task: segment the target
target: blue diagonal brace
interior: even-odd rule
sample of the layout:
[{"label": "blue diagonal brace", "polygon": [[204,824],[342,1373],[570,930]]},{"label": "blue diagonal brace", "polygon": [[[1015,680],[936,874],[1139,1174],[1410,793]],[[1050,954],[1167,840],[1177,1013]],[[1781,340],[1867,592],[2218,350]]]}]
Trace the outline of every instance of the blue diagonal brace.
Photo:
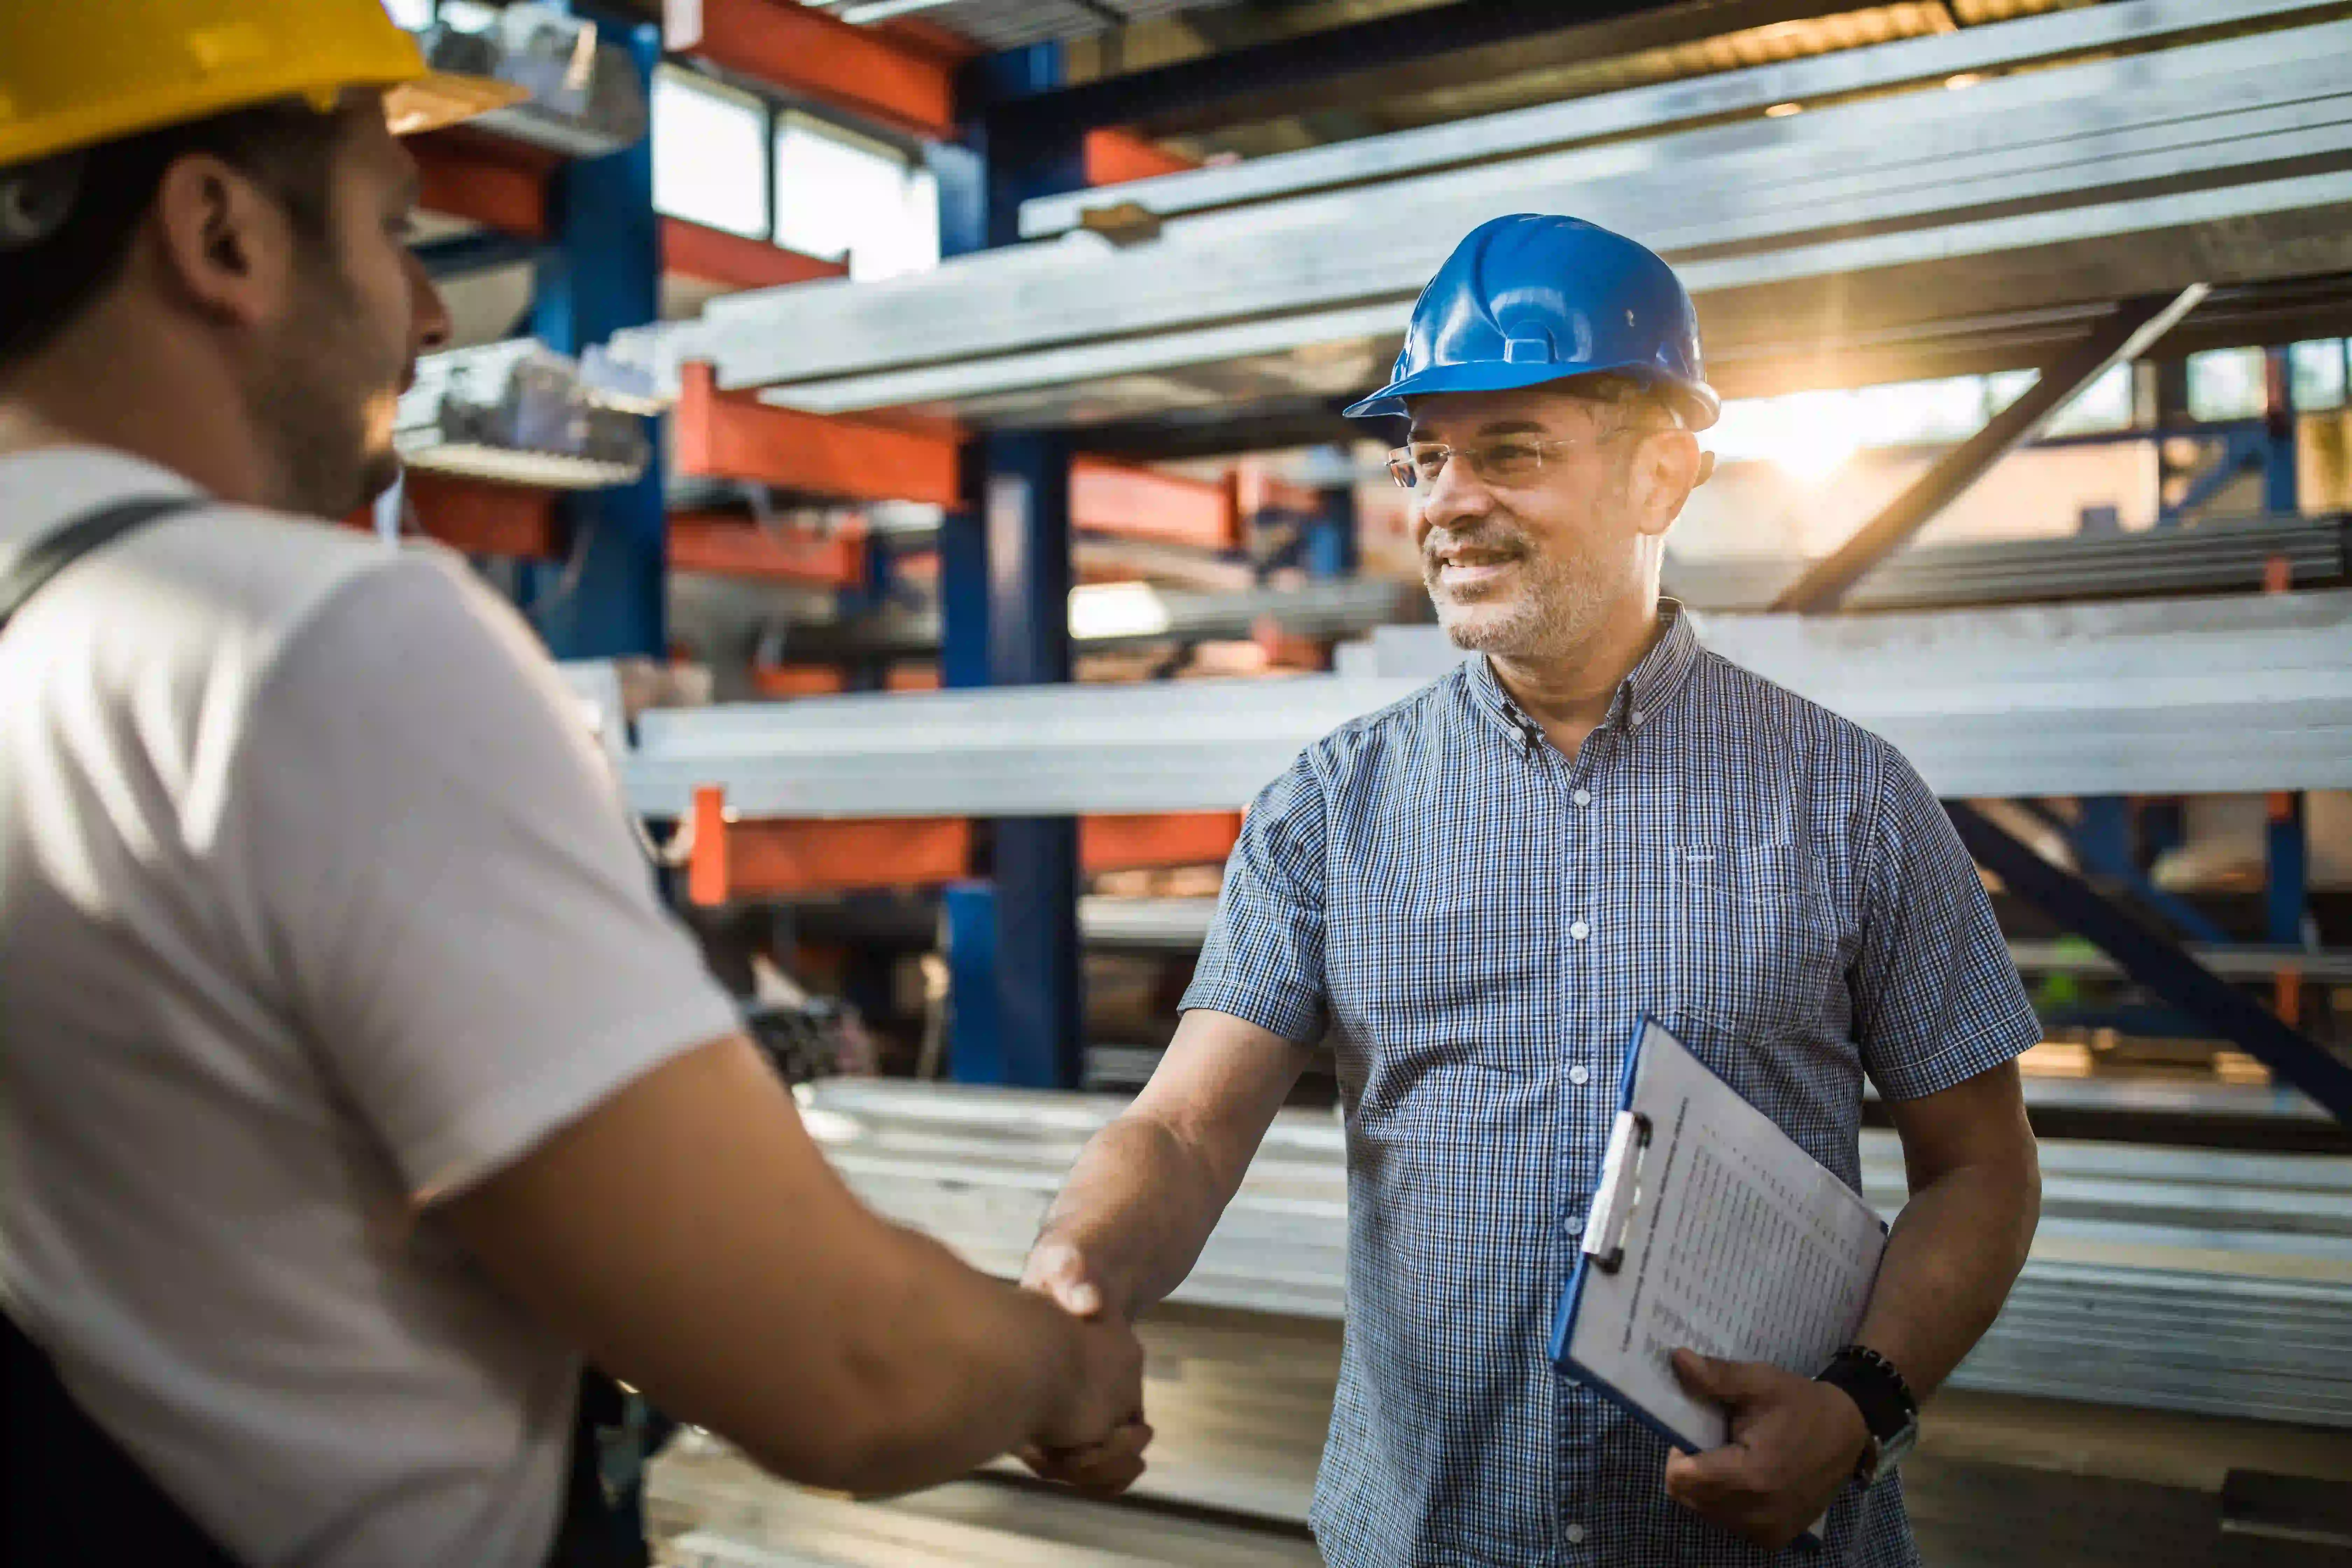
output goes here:
[{"label": "blue diagonal brace", "polygon": [[2200,963],[2179,945],[2154,932],[2073,873],[2053,864],[1964,802],[1946,801],[1945,807],[1971,855],[2015,893],[2107,952],[2135,984],[2230,1040],[2317,1102],[2347,1127],[2352,1127],[2352,1066],[2282,1023],[2276,1016]]}]

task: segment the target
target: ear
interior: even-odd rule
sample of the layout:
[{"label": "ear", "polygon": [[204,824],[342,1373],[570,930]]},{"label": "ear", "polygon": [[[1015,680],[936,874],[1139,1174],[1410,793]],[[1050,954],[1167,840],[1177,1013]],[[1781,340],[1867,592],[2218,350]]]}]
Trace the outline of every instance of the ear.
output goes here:
[{"label": "ear", "polygon": [[295,240],[287,214],[251,177],[218,157],[196,153],[175,160],[163,175],[149,222],[162,285],[180,301],[225,325],[251,328],[282,314],[294,277]]},{"label": "ear", "polygon": [[1664,536],[1678,517],[1690,494],[1701,480],[1704,458],[1696,435],[1681,429],[1660,429],[1643,437],[1633,460],[1630,490],[1641,532]]}]

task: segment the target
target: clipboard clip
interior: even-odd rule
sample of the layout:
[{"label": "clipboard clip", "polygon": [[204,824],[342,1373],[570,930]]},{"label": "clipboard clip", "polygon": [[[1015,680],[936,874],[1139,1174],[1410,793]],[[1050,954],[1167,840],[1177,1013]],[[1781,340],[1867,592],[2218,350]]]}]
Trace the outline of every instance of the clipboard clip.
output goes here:
[{"label": "clipboard clip", "polygon": [[1622,1110],[1615,1116],[1602,1162],[1599,1186],[1582,1234],[1581,1251],[1601,1271],[1613,1274],[1621,1268],[1637,1197],[1640,1171],[1652,1138],[1652,1121],[1645,1113]]}]

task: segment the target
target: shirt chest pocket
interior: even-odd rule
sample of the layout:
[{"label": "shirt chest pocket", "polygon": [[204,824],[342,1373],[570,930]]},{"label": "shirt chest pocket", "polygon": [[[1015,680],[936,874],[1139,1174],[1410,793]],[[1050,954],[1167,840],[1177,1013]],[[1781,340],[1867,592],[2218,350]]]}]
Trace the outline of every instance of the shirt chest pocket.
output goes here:
[{"label": "shirt chest pocket", "polygon": [[1675,1005],[1707,1021],[1728,1039],[1757,1045],[1819,1030],[1833,1010],[1833,990],[1843,984],[1843,944],[1822,865],[1807,846],[1791,843],[1769,846],[1681,846],[1673,856]]},{"label": "shirt chest pocket", "polygon": [[1539,1072],[1557,1049],[1559,1020],[1553,994],[1561,933],[1541,910],[1499,889],[1465,880],[1458,883],[1403,888],[1366,902],[1346,931],[1334,931],[1328,966],[1332,1004],[1344,1033],[1378,1057],[1381,1068],[1407,1072],[1451,1062],[1466,1062],[1507,1072]]}]

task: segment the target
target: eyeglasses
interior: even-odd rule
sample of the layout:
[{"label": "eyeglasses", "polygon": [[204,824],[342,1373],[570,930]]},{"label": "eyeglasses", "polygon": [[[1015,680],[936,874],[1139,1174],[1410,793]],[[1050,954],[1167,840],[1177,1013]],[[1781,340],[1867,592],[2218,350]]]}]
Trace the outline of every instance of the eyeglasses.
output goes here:
[{"label": "eyeglasses", "polygon": [[1549,453],[1607,441],[1633,431],[1619,430],[1591,439],[1538,439],[1512,437],[1473,447],[1457,447],[1436,442],[1416,442],[1391,450],[1387,467],[1397,486],[1408,489],[1436,482],[1450,460],[1459,456],[1481,481],[1495,484],[1525,483],[1540,472]]}]

